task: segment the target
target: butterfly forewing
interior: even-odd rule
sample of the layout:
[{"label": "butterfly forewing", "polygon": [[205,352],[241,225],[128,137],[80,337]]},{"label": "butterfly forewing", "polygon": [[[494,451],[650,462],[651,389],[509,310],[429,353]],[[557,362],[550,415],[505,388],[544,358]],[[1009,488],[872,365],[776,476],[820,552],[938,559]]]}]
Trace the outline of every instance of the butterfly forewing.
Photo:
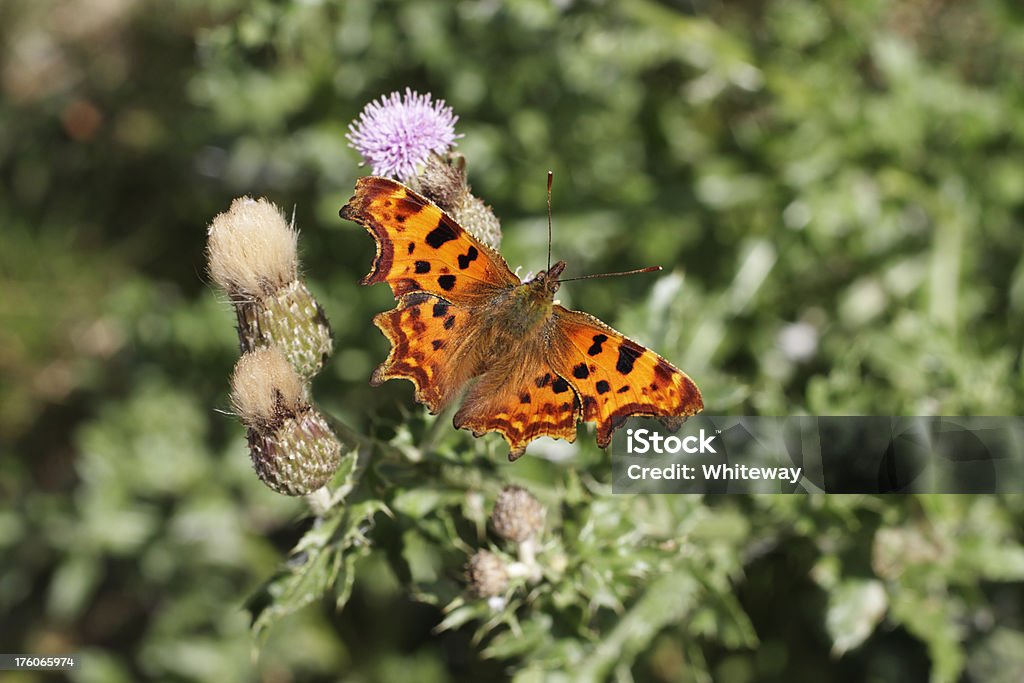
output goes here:
[{"label": "butterfly forewing", "polygon": [[588,314],[555,306],[555,328],[559,336],[552,340],[549,361],[556,372],[565,377],[580,396],[583,420],[597,422],[597,444],[605,448],[610,442],[612,432],[630,416],[649,416],[662,417],[668,426],[677,427],[683,417],[693,415],[704,409],[700,390],[687,375],[654,352],[631,340]]},{"label": "butterfly forewing", "polygon": [[519,280],[509,269],[501,257],[464,230],[457,222],[429,200],[401,184],[389,179],[371,176],[358,179],[354,196],[341,210],[340,215],[363,225],[376,240],[377,251],[372,270],[362,279],[362,284],[388,282],[396,298],[414,291],[429,292],[454,303],[473,303],[489,295],[496,289],[518,284]]}]

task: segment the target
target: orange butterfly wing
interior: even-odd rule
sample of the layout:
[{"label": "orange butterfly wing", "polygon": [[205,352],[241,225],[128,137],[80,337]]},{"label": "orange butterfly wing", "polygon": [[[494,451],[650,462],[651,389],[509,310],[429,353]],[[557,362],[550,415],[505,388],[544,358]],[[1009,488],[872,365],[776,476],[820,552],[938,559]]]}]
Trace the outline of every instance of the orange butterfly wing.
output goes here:
[{"label": "orange butterfly wing", "polygon": [[465,343],[470,316],[467,310],[425,293],[413,293],[403,296],[397,308],[374,316],[374,323],[385,335],[392,345],[388,358],[372,373],[371,384],[376,387],[388,379],[405,378],[413,382],[416,388],[416,399],[436,414],[472,376],[472,367],[466,363],[459,362]]},{"label": "orange butterfly wing", "polygon": [[387,281],[396,298],[415,291],[429,292],[457,304],[471,303],[491,294],[497,289],[519,284],[519,280],[510,270],[501,256],[481,243],[431,201],[401,184],[386,178],[370,176],[357,180],[355,194],[339,212],[342,217],[363,225],[375,239],[377,250],[371,271],[360,282],[365,285]]},{"label": "orange butterfly wing", "polygon": [[474,314],[479,309],[459,307],[431,295],[417,292],[403,296],[398,307],[375,317],[374,322],[393,344],[388,359],[374,371],[371,382],[375,386],[391,378],[408,378],[416,387],[416,399],[435,414],[454,397],[462,386],[475,376],[476,380],[466,393],[453,421],[455,427],[471,430],[475,436],[494,431],[500,433],[510,445],[510,459],[514,460],[523,454],[528,443],[543,435],[575,441],[581,401],[566,380],[558,375],[544,359],[540,339],[527,339],[517,348],[505,347],[506,354],[491,353],[474,328]]},{"label": "orange butterfly wing", "polygon": [[686,417],[703,410],[703,401],[698,387],[688,376],[656,353],[629,339],[589,314],[555,305],[556,328],[560,334],[550,342],[549,361],[554,370],[566,380],[580,396],[583,420],[597,422],[597,444],[603,448],[609,445],[613,431],[632,415],[658,417],[671,429],[678,428]]},{"label": "orange butterfly wing", "polygon": [[580,401],[576,393],[566,381],[556,373],[543,357],[539,340],[526,347],[526,357],[511,356],[498,363],[481,376],[467,393],[462,405],[454,417],[453,423],[458,428],[470,429],[477,436],[493,431],[500,433],[510,445],[509,459],[513,461],[522,455],[531,441],[543,435],[575,442],[577,423],[580,417]]},{"label": "orange butterfly wing", "polygon": [[469,429],[477,436],[495,430],[510,444],[510,460],[520,457],[530,442],[543,435],[574,441],[578,420],[596,421],[598,446],[607,447],[614,430],[630,415],[656,416],[672,428],[704,407],[698,388],[686,375],[653,352],[628,339],[592,316],[555,305],[545,333],[508,336],[508,328],[483,323],[507,311],[509,289],[522,285],[498,253],[480,243],[433,203],[400,183],[381,177],[364,177],[357,182],[355,195],[341,210],[341,216],[363,225],[376,240],[377,253],[371,271],[361,280],[364,285],[387,281],[399,302],[396,308],[373,318],[392,345],[388,358],[375,371],[370,382],[375,385],[392,378],[405,378],[415,383],[417,400],[436,413],[470,380],[476,377],[453,420],[456,427]]},{"label": "orange butterfly wing", "polygon": [[354,195],[339,214],[364,226],[376,241],[376,255],[370,272],[360,281],[365,285],[387,281],[399,302],[395,309],[376,315],[373,323],[385,334],[392,346],[387,359],[374,372],[370,383],[376,386],[393,377],[411,380],[416,388],[416,399],[437,414],[471,378],[481,373],[479,350],[474,348],[472,310],[493,298],[496,293],[520,283],[500,255],[483,245],[431,201],[394,180],[373,176],[358,179]]}]

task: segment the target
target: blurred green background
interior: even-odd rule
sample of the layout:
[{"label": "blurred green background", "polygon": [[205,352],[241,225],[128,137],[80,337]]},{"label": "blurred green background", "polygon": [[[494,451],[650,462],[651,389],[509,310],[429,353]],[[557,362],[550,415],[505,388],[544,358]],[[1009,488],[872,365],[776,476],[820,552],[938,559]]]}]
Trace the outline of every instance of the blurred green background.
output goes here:
[{"label": "blurred green background", "polygon": [[[542,444],[512,470],[495,441],[445,430],[445,447],[477,484],[443,489],[462,498],[474,485],[490,497],[503,480],[529,479],[567,532],[562,543],[583,572],[655,541],[690,547],[655,556],[697,596],[659,617],[645,617],[658,596],[626,566],[606,565],[614,601],[581,583],[522,609],[538,640],[484,651],[467,626],[436,635],[441,610],[411,597],[428,582],[414,567],[403,506],[360,565],[352,598],[340,612],[320,601],[275,625],[256,659],[244,601],[273,573],[309,525],[303,503],[271,494],[251,473],[242,428],[227,415],[227,377],[238,353],[233,313],[205,276],[205,225],[239,194],[266,196],[297,217],[305,275],[333,324],[336,352],[315,385],[318,399],[352,427],[386,441],[429,430],[405,381],[369,388],[367,378],[388,347],[369,319],[392,305],[387,287],[360,288],[374,248],[365,231],[336,217],[362,170],[343,133],[367,101],[410,85],[453,106],[473,189],[502,218],[506,259],[535,271],[545,259],[545,173],[554,169],[554,255],[569,262],[569,275],[663,265],[663,274],[568,284],[558,296],[654,347],[699,382],[710,414],[1021,414],[1024,407],[1024,9],[1016,0],[680,1],[281,2],[100,0],[10,0],[0,10],[0,651],[87,653],[75,681],[484,680],[514,675],[530,680],[572,675],[581,660],[616,680],[1024,681],[1024,502],[1017,497],[869,497],[619,500],[602,493],[608,462],[586,434],[577,446]],[[423,533],[418,549],[453,583],[460,568]],[[383,487],[387,500],[441,480],[437,469],[422,479]],[[468,516],[438,505],[425,516],[445,520]],[[641,519],[655,531],[633,538]],[[26,672],[4,680],[45,680]]]}]

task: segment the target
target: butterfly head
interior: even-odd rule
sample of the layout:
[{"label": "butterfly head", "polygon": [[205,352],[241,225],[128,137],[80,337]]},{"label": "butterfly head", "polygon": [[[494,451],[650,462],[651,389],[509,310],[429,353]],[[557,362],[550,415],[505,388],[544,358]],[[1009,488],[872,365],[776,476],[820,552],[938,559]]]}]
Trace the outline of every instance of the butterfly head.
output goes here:
[{"label": "butterfly head", "polygon": [[558,261],[547,270],[539,272],[530,282],[536,289],[541,291],[549,297],[553,297],[560,287],[560,282],[559,278],[566,266],[566,261]]}]

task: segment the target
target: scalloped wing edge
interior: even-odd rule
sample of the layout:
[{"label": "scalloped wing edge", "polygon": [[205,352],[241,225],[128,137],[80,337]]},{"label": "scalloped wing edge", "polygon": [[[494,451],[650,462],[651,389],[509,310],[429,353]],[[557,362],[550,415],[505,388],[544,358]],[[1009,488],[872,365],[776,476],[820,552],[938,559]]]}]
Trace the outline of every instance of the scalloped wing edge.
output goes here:
[{"label": "scalloped wing edge", "polygon": [[[502,268],[507,275],[508,284],[519,283],[518,279],[498,252],[476,238],[448,213],[433,201],[399,182],[388,178],[377,176],[365,176],[357,179],[354,194],[339,211],[340,217],[354,222],[364,227],[374,239],[376,252],[369,272],[361,278],[360,284],[365,285],[387,282],[386,273],[390,271],[394,260],[394,243],[387,233],[387,228],[375,217],[366,210],[375,197],[400,190],[405,195],[402,200],[411,199],[413,203],[435,209],[440,213],[442,221],[457,234],[461,231],[476,249],[486,255],[497,268],[500,275]],[[387,192],[374,188],[383,184],[389,188]],[[420,207],[416,206],[416,212],[420,211]]]}]

